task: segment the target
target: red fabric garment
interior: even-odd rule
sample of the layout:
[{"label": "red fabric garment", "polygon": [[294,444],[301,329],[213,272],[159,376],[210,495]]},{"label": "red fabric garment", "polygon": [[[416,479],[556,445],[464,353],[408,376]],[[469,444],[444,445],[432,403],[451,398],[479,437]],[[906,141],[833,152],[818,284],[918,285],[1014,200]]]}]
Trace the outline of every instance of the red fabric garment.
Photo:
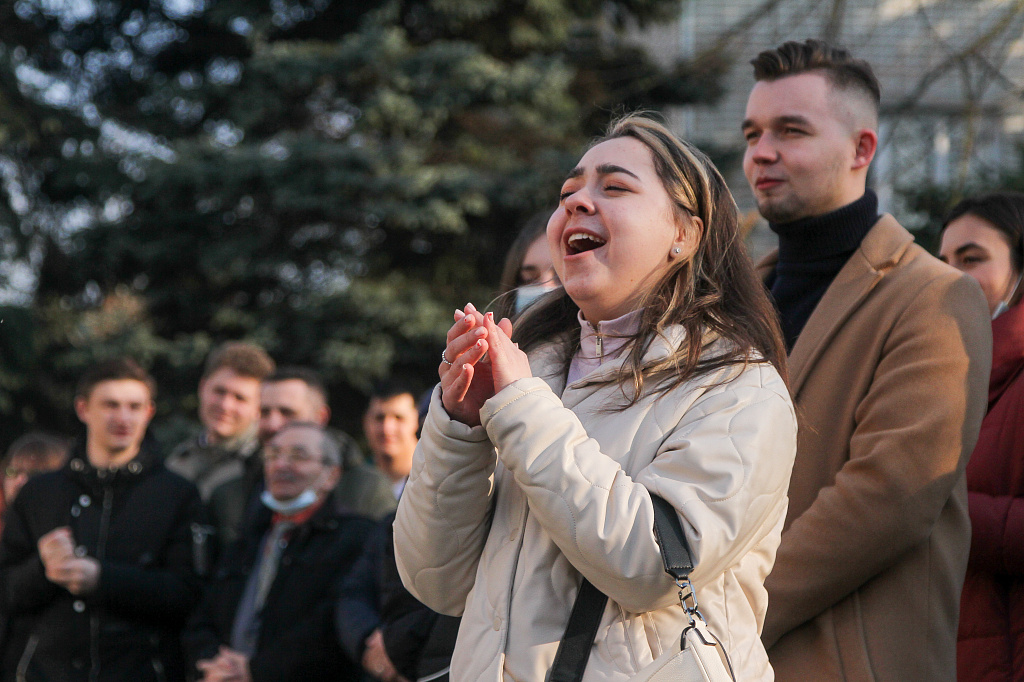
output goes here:
[{"label": "red fabric garment", "polygon": [[983,422],[978,441],[966,470],[972,526],[972,541],[968,569],[962,594],[957,653],[958,681],[963,682],[985,682],[1024,681],[1024,305],[1018,304],[993,321],[993,365],[990,383],[989,410]]}]

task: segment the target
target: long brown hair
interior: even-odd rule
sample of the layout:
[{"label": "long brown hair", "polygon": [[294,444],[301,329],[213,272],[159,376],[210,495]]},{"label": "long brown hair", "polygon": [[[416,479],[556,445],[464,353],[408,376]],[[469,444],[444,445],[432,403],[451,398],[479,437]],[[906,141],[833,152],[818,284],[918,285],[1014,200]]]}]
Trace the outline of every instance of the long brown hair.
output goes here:
[{"label": "long brown hair", "polygon": [[[647,383],[660,392],[668,391],[696,376],[710,373],[721,368],[763,359],[771,363],[785,380],[787,376],[785,347],[778,319],[764,286],[755,273],[738,230],[738,210],[722,176],[708,158],[695,147],[673,135],[664,125],[642,114],[630,114],[612,122],[605,135],[590,146],[616,138],[632,137],[650,149],[656,172],[676,206],[677,220],[684,220],[688,214],[701,218],[704,229],[692,258],[676,260],[658,283],[642,298],[639,330],[631,338],[630,350],[621,372],[609,382],[621,384],[627,407],[639,400]],[[513,337],[526,351],[552,339],[562,339],[566,366],[579,345],[577,306],[563,290],[560,296],[552,294],[528,309],[516,321]],[[643,357],[653,341],[673,325],[685,329],[685,339],[668,357],[645,363]],[[708,354],[709,348],[719,337],[730,341]]]}]

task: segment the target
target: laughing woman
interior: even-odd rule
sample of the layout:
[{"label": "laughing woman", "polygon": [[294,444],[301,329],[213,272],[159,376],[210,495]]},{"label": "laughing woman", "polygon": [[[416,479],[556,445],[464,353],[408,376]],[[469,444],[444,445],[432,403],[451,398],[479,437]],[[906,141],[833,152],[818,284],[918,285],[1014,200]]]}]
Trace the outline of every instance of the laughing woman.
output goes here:
[{"label": "laughing woman", "polygon": [[731,657],[737,681],[770,680],[774,677],[759,635],[768,604],[763,582],[772,567],[787,507],[786,494],[795,452],[796,421],[784,378],[785,350],[770,302],[748,263],[737,230],[737,209],[721,176],[705,156],[652,120],[636,115],[617,120],[568,175],[547,228],[548,243],[565,295],[531,306],[514,324],[481,314],[471,305],[456,313],[439,369],[439,378],[395,524],[396,555],[403,580],[412,592],[434,610],[463,617],[450,675],[453,681],[540,681],[548,674],[583,577],[608,597],[583,680],[625,681],[678,641],[686,619],[672,579],[665,573],[654,533],[653,493],[674,507],[698,565],[691,576],[702,612]]}]

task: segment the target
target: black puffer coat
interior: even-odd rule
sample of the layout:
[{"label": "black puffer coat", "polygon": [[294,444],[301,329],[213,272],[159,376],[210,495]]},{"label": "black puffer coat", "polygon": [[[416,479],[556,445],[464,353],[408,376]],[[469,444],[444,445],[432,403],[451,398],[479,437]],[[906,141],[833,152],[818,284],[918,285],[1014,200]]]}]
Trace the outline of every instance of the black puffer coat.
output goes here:
[{"label": "black puffer coat", "polygon": [[449,677],[438,674],[449,668],[461,619],[436,613],[414,598],[403,585],[396,566],[393,537],[394,512],[377,525],[362,555],[349,574],[343,578],[335,618],[335,623],[340,643],[351,659],[360,661],[365,651],[365,641],[376,628],[381,630],[386,653],[394,666],[403,677],[413,681],[425,677],[439,682],[446,681]]},{"label": "black puffer coat", "polygon": [[[115,471],[94,469],[79,447],[62,470],[37,476],[25,484],[8,514],[0,546],[0,608],[12,617],[7,647],[21,649],[4,651],[4,680],[156,682],[184,680],[184,666],[179,644],[179,634],[202,590],[196,570],[203,570],[204,538],[200,497],[192,484],[165,469],[157,457],[144,450],[129,464]],[[77,597],[47,579],[36,547],[40,537],[60,526],[70,526],[78,549],[101,562],[98,588],[88,596]]]}]

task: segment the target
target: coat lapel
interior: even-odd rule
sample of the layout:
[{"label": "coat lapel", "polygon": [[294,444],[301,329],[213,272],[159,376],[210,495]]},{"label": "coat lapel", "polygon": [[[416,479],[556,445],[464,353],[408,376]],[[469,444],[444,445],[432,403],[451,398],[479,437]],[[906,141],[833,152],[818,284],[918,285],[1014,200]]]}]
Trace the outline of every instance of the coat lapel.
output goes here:
[{"label": "coat lapel", "polygon": [[[886,214],[871,228],[858,249],[840,271],[810,316],[789,356],[790,388],[794,397],[798,396],[803,384],[832,339],[849,317],[863,302],[892,266],[896,264],[913,240],[913,236],[898,224],[892,216]],[[772,271],[777,260],[777,253],[772,253],[757,266],[763,280]]]}]

